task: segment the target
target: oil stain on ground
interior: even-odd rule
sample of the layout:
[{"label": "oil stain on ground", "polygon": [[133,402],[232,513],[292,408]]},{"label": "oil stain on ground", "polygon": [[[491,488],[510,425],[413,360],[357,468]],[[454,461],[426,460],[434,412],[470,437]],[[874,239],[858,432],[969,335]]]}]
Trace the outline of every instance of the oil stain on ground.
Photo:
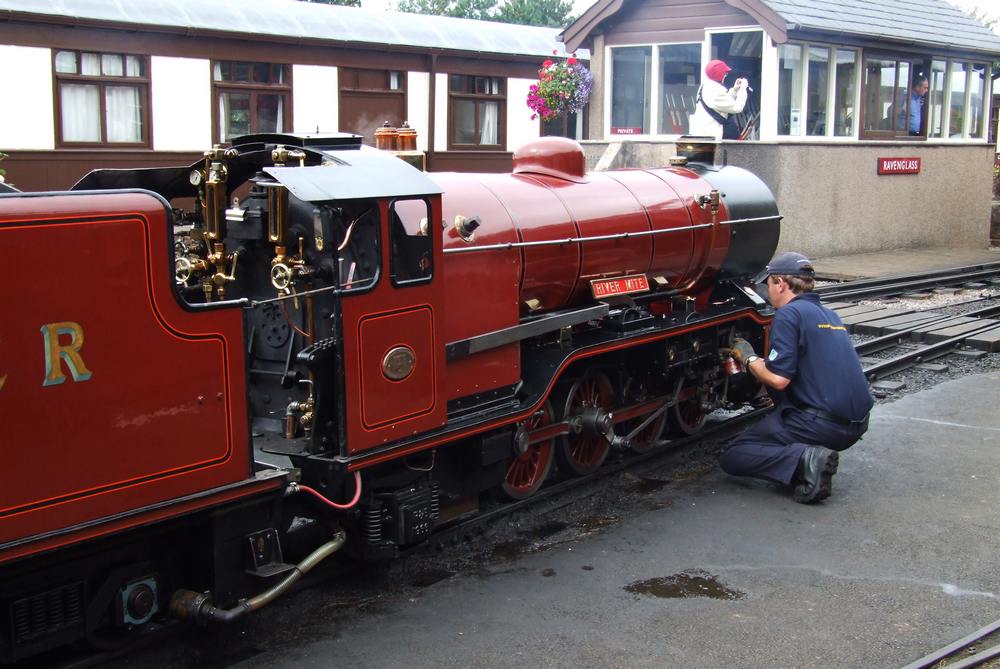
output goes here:
[{"label": "oil stain on ground", "polygon": [[739,600],[744,598],[746,594],[741,591],[727,587],[720,582],[717,576],[701,570],[688,570],[679,574],[663,577],[659,577],[630,583],[623,588],[627,591],[634,594],[670,599],[702,597],[723,600]]}]

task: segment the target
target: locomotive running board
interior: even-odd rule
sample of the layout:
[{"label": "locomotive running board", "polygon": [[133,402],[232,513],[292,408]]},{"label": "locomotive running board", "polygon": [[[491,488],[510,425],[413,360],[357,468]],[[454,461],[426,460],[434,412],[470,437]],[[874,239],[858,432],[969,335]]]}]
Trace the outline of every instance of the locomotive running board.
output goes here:
[{"label": "locomotive running board", "polygon": [[477,353],[520,341],[582,323],[603,318],[609,314],[610,306],[604,302],[586,308],[553,313],[541,318],[455,342],[446,345],[447,361],[451,362]]}]

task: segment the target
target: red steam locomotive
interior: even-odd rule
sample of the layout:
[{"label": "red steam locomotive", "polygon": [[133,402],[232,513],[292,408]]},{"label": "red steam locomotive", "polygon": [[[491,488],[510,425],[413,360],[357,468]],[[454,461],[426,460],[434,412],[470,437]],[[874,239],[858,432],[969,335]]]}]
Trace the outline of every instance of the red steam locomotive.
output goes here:
[{"label": "red steam locomotive", "polygon": [[572,141],[546,137],[515,152],[513,174],[425,174],[351,136],[257,135],[211,151],[193,167],[95,171],[69,192],[0,195],[0,246],[5,253],[0,331],[0,397],[4,466],[0,474],[0,661],[11,662],[74,640],[112,643],[161,619],[228,620],[267,603],[322,558],[338,550],[362,559],[381,559],[426,538],[441,517],[490,492],[521,499],[539,490],[556,463],[561,477],[597,470],[613,448],[642,452],[657,445],[664,428],[693,434],[715,407],[743,402],[757,390],[739,375],[726,375],[726,347],[738,335],[764,348],[769,308],[746,284],[776,249],[780,217],[767,186],[745,170],[698,164],[586,174],[582,149]]}]

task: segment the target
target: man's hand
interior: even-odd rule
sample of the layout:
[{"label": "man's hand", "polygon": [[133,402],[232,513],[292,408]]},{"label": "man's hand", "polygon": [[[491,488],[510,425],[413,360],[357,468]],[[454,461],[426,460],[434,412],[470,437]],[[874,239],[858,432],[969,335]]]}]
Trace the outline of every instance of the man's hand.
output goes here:
[{"label": "man's hand", "polygon": [[736,338],[733,341],[730,353],[735,360],[742,365],[744,365],[747,358],[756,354],[751,344],[742,338]]}]

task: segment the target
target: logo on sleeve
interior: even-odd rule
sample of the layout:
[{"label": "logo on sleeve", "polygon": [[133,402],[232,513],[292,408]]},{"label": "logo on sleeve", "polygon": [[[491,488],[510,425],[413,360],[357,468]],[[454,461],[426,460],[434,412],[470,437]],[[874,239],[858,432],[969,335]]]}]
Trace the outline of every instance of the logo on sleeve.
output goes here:
[{"label": "logo on sleeve", "polygon": [[779,355],[777,351],[777,350],[772,348],[768,356],[768,361],[773,361],[777,359]]}]

